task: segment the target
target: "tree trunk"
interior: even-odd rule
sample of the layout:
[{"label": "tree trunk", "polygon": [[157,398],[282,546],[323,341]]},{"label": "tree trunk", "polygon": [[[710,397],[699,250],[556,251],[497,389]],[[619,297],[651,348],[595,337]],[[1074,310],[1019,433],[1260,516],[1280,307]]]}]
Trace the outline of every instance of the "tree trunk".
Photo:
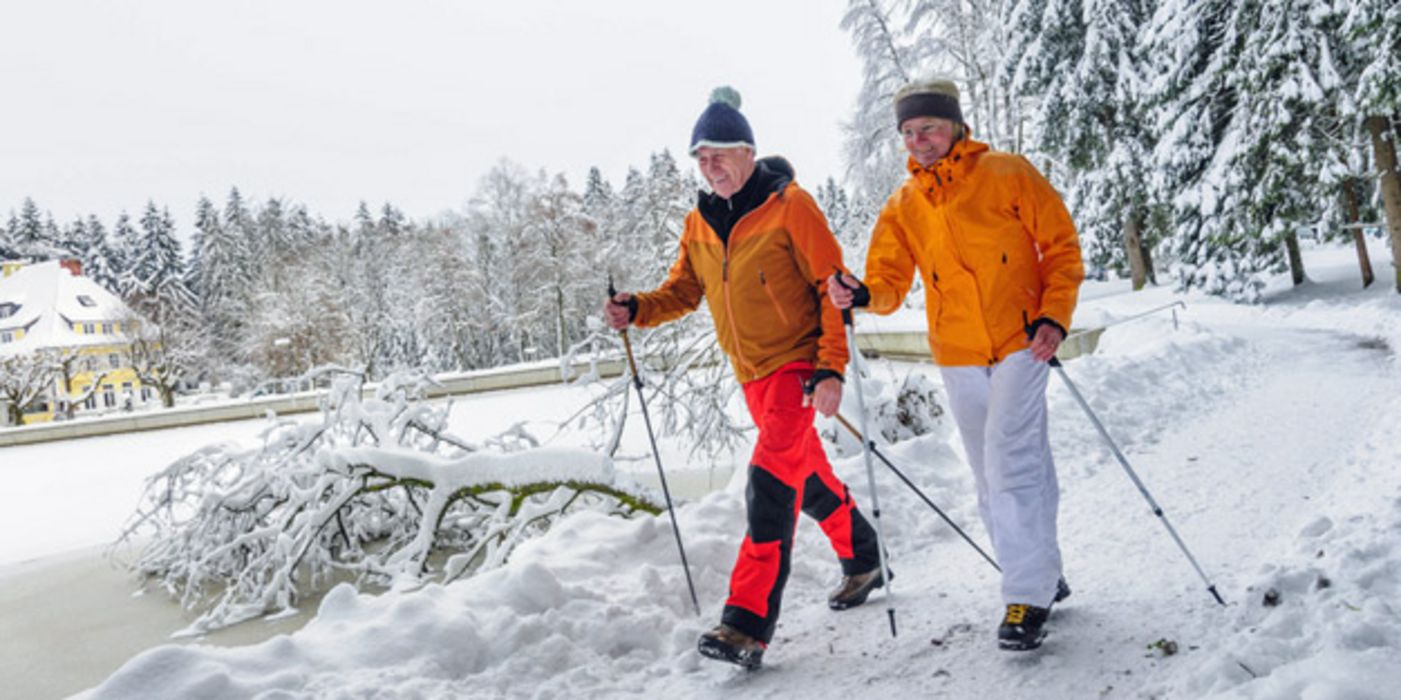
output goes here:
[{"label": "tree trunk", "polygon": [[1292,280],[1294,286],[1301,285],[1305,280],[1305,272],[1297,234],[1293,229],[1284,235],[1284,243],[1286,247],[1288,256]]},{"label": "tree trunk", "polygon": [[1348,224],[1354,227],[1350,230],[1357,249],[1364,289],[1374,281],[1374,274],[1366,244],[1364,231],[1358,225],[1360,221],[1360,213],[1354,179],[1345,179],[1342,184],[1342,193],[1346,218]]},{"label": "tree trunk", "polygon": [[1378,174],[1391,246],[1393,273],[1397,292],[1401,294],[1401,176],[1398,172],[1394,133],[1387,117],[1378,115],[1367,118],[1365,123],[1371,135]]},{"label": "tree trunk", "polygon": [[1133,291],[1138,291],[1144,287],[1147,279],[1147,267],[1141,237],[1141,221],[1138,213],[1134,208],[1130,208],[1125,212],[1123,225],[1125,253],[1130,267]]}]

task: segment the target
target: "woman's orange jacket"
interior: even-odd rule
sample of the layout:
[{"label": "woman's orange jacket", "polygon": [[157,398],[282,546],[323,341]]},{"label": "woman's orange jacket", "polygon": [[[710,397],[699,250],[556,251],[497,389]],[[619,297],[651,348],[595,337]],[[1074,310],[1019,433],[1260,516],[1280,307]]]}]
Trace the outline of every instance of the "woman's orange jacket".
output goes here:
[{"label": "woman's orange jacket", "polygon": [[870,311],[887,315],[897,309],[910,289],[916,268],[924,282],[930,346],[935,362],[942,366],[994,365],[1012,353],[1028,347],[1024,324],[1044,317],[1068,330],[1084,271],[1076,229],[1060,197],[1047,180],[1024,157],[989,150],[986,144],[965,138],[955,143],[949,154],[928,169],[909,159],[910,178],[886,201],[875,227],[867,258],[864,281],[871,291]]},{"label": "woman's orange jacket", "polygon": [[840,312],[826,298],[825,279],[837,269],[844,269],[840,248],[812,196],[790,181],[737,221],[725,243],[695,209],[686,218],[678,257],[664,283],[653,292],[635,294],[638,304],[633,322],[640,327],[655,326],[691,312],[704,296],[716,327],[718,342],[730,359],[738,381],[745,383],[767,376],[785,364],[798,360],[812,362],[817,370],[827,369],[842,375],[848,356]]}]

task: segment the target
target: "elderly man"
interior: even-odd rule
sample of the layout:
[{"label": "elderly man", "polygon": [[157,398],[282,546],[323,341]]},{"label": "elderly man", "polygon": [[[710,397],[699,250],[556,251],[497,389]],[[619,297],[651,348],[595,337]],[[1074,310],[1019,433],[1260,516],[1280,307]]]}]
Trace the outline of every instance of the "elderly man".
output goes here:
[{"label": "elderly man", "polygon": [[909,179],[888,199],[878,219],[868,251],[864,284],[846,275],[846,287],[829,281],[827,289],[836,307],[865,306],[884,315],[897,309],[910,289],[917,269],[924,286],[930,348],[941,373],[975,479],[980,513],[1002,569],[1002,596],[1006,609],[997,635],[1001,649],[1026,650],[1040,646],[1051,605],[1070,594],[1064,581],[1056,525],[1059,490],[1049,444],[1045,395],[1050,361],[1065,336],[1084,274],[1076,230],[1058,194],[1038,171],[1022,157],[990,150],[986,144],[974,141],[962,117],[957,86],[945,79],[906,85],[895,97],[896,122],[909,154]]},{"label": "elderly man", "polygon": [[612,328],[656,326],[694,311],[704,296],[716,327],[718,342],[729,358],[759,432],[748,472],[747,507],[748,529],[733,570],[721,624],[700,637],[699,652],[709,657],[755,669],[773,636],[790,564],[794,528],[799,510],[817,520],[839,558],[844,578],[829,598],[829,608],[840,610],[862,604],[873,589],[882,586],[875,533],[856,507],[846,486],[834,475],[813,425],[814,410],[832,416],[840,402],[847,351],[840,312],[828,302],[823,289],[830,271],[843,268],[840,249],[814,199],[794,182],[791,167],[781,157],[756,160],[753,135],[733,88],[718,88],[692,131],[690,151],[711,191],[700,193],[696,208],[687,215],[678,257],[660,288],[637,294],[620,293],[605,303],[604,315]]}]

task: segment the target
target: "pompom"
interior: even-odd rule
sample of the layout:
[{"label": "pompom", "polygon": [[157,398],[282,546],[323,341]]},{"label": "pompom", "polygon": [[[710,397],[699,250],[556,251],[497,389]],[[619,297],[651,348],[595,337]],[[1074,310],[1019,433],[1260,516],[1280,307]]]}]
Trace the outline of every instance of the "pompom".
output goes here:
[{"label": "pompom", "polygon": [[737,110],[741,107],[741,97],[739,92],[731,86],[726,85],[715,88],[710,95],[710,103],[720,103],[725,104]]}]

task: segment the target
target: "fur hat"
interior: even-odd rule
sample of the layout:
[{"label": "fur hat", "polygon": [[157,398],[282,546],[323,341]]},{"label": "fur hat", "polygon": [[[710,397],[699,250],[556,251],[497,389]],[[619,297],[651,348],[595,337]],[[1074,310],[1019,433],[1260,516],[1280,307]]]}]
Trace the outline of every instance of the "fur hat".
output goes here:
[{"label": "fur hat", "polygon": [[754,149],[755,142],[751,128],[745,117],[739,111],[741,101],[740,94],[731,86],[720,86],[712,91],[709,104],[697,121],[692,131],[689,154],[694,155],[700,147],[729,148],[744,146]]},{"label": "fur hat", "polygon": [[936,78],[911,83],[901,88],[895,95],[894,103],[897,120],[897,127],[909,119],[922,116],[948,119],[958,124],[964,123],[959,101],[959,90],[952,80]]}]

